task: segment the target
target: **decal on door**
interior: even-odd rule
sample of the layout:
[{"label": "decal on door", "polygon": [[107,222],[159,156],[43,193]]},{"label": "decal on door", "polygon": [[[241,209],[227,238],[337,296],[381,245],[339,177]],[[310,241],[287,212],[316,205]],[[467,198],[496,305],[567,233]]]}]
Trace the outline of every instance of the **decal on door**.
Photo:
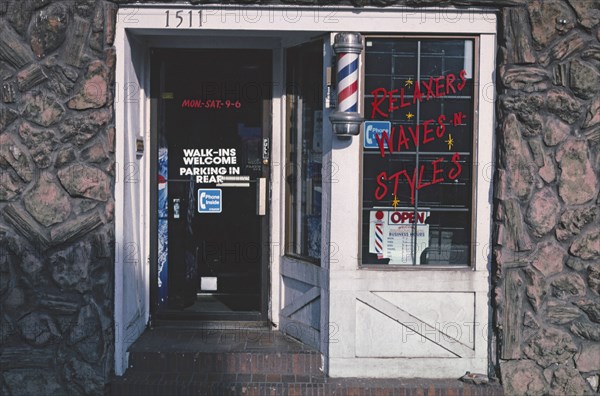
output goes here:
[{"label": "decal on door", "polygon": [[179,168],[179,176],[195,176],[195,183],[200,184],[223,183],[224,176],[240,175],[240,168],[237,159],[237,152],[236,148],[221,148],[217,149],[183,149],[183,162],[186,166]]},{"label": "decal on door", "polygon": [[198,189],[198,213],[222,213],[222,189]]}]

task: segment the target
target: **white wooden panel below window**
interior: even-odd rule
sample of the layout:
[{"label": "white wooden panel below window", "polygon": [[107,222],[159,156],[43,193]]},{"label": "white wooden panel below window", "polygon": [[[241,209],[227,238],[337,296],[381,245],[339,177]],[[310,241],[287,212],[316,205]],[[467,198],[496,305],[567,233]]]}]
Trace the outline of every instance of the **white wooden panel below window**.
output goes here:
[{"label": "white wooden panel below window", "polygon": [[364,293],[358,300],[356,306],[356,356],[361,357],[465,357],[474,355],[474,339],[476,330],[474,293],[384,292],[376,293]]}]

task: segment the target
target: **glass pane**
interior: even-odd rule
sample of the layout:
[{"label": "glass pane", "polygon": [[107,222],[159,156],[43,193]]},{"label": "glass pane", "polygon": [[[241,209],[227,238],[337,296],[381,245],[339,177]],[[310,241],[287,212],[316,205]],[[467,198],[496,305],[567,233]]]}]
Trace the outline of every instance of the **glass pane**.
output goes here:
[{"label": "glass pane", "polygon": [[[451,39],[422,39],[368,38],[365,57],[365,119],[365,145],[363,158],[362,257],[363,264],[412,265],[469,265],[471,233],[473,118],[473,40]],[[383,135],[382,125],[381,121],[389,121],[388,131]],[[370,130],[379,132],[366,132],[368,122],[372,122]]]},{"label": "glass pane", "polygon": [[423,255],[422,265],[469,265],[470,231],[470,212],[458,212],[432,211],[429,220],[429,235],[428,246]]},{"label": "glass pane", "polygon": [[288,222],[286,252],[304,257],[317,262],[321,257],[321,208],[322,186],[322,125],[323,121],[322,102],[322,43],[316,42],[290,49],[287,54],[288,62],[286,87],[288,98],[288,113],[287,126],[289,143],[288,148],[286,168],[287,192],[287,216]]},{"label": "glass pane", "polygon": [[424,155],[419,158],[422,169],[421,187],[418,191],[418,199],[419,207],[440,208],[457,208],[469,210],[471,201],[470,193],[471,177],[471,163],[470,156],[458,156],[454,155],[448,155],[438,156]]}]

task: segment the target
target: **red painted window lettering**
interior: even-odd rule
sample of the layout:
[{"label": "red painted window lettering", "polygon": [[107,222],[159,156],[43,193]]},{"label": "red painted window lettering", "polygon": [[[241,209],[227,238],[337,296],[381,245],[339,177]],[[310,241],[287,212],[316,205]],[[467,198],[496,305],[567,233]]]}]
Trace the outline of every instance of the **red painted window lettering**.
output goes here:
[{"label": "red painted window lettering", "polygon": [[[413,85],[412,90],[404,88],[388,90],[383,87],[379,87],[371,91],[372,98],[371,105],[372,109],[371,114],[371,119],[375,119],[377,116],[387,118],[394,112],[407,107],[418,102],[428,101],[437,98],[452,94],[460,93],[466,86],[467,81],[465,69],[459,73],[459,82],[455,85],[457,78],[454,73],[449,73],[436,77],[430,77],[426,80],[417,81]],[[414,96],[411,101],[404,98],[410,95]]]},{"label": "red painted window lettering", "polygon": [[208,99],[184,99],[181,104],[181,108],[209,109],[239,109],[243,106],[239,100],[232,101],[234,100]]},{"label": "red painted window lettering", "polygon": [[[432,168],[430,175],[426,175],[424,163],[418,168],[414,168],[411,177],[407,170],[403,169],[390,175],[385,171],[380,172],[376,179],[375,199],[380,201],[388,197],[389,188],[386,182],[391,181],[393,184],[393,194],[397,196],[398,185],[400,181],[400,177],[403,176],[410,187],[411,195],[411,200],[410,204],[414,206],[415,195],[415,191],[430,186],[449,180],[453,180],[459,177],[462,171],[462,167],[459,162],[460,158],[459,152],[452,155],[451,163],[455,166],[449,170],[447,174],[444,174],[444,170],[438,166],[446,160],[442,156],[431,162]],[[429,182],[422,181],[429,179]]]},{"label": "red painted window lettering", "polygon": [[385,157],[386,146],[390,154],[397,152],[405,151],[433,142],[436,138],[440,139],[444,137],[446,130],[445,122],[446,118],[444,114],[437,117],[437,124],[434,130],[433,125],[436,120],[432,119],[426,120],[419,124],[413,126],[409,125],[393,125],[390,132],[385,131],[380,135],[376,133],[375,137],[381,153],[381,157]]}]

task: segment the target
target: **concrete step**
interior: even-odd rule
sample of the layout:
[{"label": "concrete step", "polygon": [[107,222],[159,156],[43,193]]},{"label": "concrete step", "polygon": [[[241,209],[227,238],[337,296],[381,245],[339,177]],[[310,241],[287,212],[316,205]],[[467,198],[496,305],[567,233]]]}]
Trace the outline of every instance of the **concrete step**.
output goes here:
[{"label": "concrete step", "polygon": [[130,352],[128,371],[165,374],[177,373],[182,375],[215,373],[220,374],[241,374],[245,375],[258,374],[267,375],[271,374],[278,375],[322,376],[321,354],[317,352],[199,352],[191,350],[189,351],[141,351]]}]

